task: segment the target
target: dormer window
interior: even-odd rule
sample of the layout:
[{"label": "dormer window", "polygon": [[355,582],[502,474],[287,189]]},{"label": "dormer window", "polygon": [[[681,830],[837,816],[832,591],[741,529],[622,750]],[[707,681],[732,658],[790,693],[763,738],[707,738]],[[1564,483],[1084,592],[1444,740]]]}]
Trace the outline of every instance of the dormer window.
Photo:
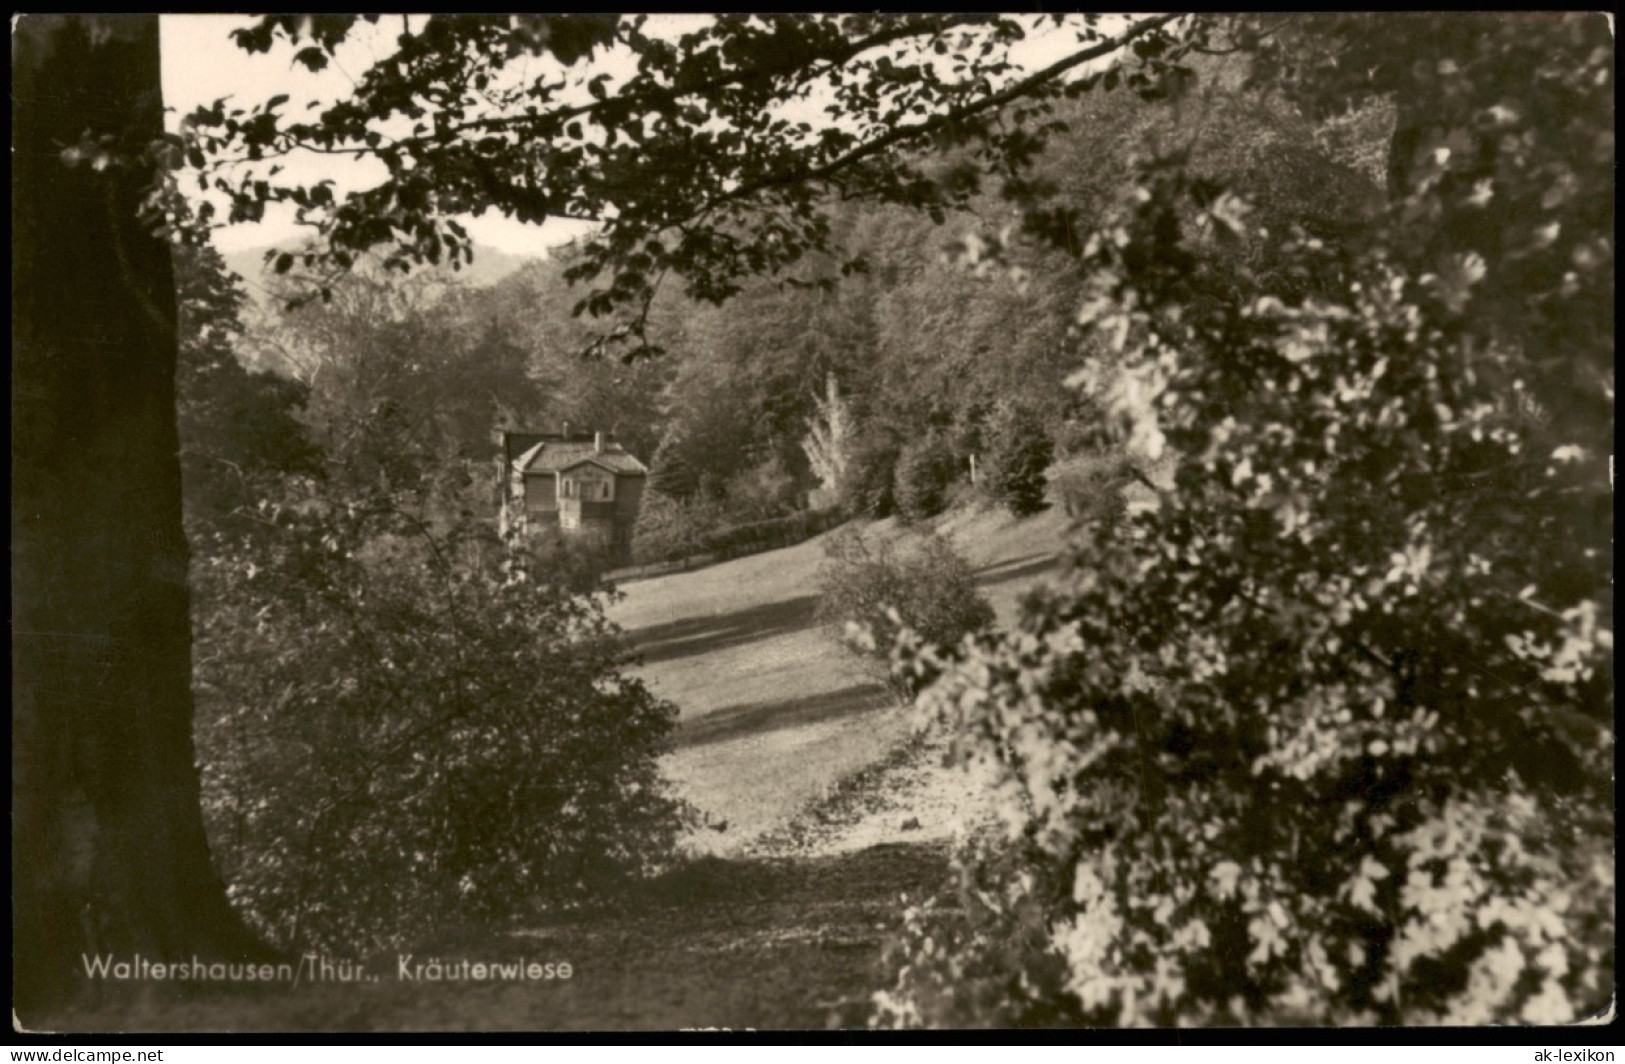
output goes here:
[{"label": "dormer window", "polygon": [[585,501],[614,501],[614,479],[604,474],[592,473],[571,475],[561,475],[560,498],[579,499]]}]

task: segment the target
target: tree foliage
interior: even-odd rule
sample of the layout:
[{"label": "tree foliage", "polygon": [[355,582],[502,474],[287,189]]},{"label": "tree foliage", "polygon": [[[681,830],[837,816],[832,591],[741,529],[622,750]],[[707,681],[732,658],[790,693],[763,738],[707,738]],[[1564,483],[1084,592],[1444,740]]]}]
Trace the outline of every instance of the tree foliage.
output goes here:
[{"label": "tree foliage", "polygon": [[493,429],[533,424],[548,404],[548,388],[532,373],[532,352],[514,336],[507,322],[490,312],[495,296],[459,290],[430,274],[401,279],[371,268],[352,272],[334,285],[330,301],[288,309],[273,302],[252,319],[243,343],[260,360],[303,383],[310,393],[304,418],[330,456],[383,477],[410,476],[407,467],[420,467],[442,450],[472,459],[489,459],[495,452]]},{"label": "tree foliage", "polygon": [[[604,616],[603,560],[555,535],[492,535],[488,458],[493,426],[542,401],[524,350],[475,308],[482,302],[434,280],[400,285],[353,273],[328,304],[269,310],[245,332],[240,289],[212,252],[183,250],[180,397],[192,522],[197,737],[206,826],[231,899],[261,933],[280,946],[355,951],[408,943],[430,932],[454,909],[472,920],[501,917],[525,906],[569,904],[668,862],[683,817],[656,768],[677,712],[630,677],[618,632]],[[267,352],[304,379],[247,373],[237,357],[242,348]]]},{"label": "tree foliage", "polygon": [[535,553],[486,543],[477,523],[437,529],[384,496],[342,492],[282,500],[261,510],[271,530],[253,539],[215,540],[196,568],[200,614],[197,639],[198,741],[204,772],[204,807],[216,856],[233,899],[269,938],[284,945],[351,951],[391,947],[421,938],[454,911],[473,919],[505,916],[523,906],[568,904],[668,862],[681,818],[656,767],[675,725],[676,711],[627,674],[628,660],[598,592],[578,593],[573,568],[549,569]]},{"label": "tree foliage", "polygon": [[[513,405],[513,427],[558,429],[567,422],[574,431],[601,431],[613,434],[616,441],[647,462],[660,444],[673,406],[669,389],[681,358],[641,360],[629,366],[612,359],[581,356],[597,335],[588,324],[571,316],[571,307],[578,295],[564,276],[576,258],[569,246],[553,250],[546,261],[533,262],[490,289],[462,292],[456,304],[461,329],[494,329],[510,344],[524,351],[524,368],[540,401],[528,409]],[[680,301],[669,292],[657,305],[647,326],[651,342],[675,352],[686,333],[686,316],[671,309]]]},{"label": "tree foliage", "polygon": [[896,513],[895,472],[902,445],[895,432],[886,426],[871,423],[857,436],[848,467],[846,505],[852,514],[879,519]]},{"label": "tree foliage", "polygon": [[702,497],[685,502],[659,490],[649,490],[645,494],[634,531],[633,557],[640,564],[649,564],[704,554],[711,534],[727,524],[727,515],[722,506],[713,500]]}]

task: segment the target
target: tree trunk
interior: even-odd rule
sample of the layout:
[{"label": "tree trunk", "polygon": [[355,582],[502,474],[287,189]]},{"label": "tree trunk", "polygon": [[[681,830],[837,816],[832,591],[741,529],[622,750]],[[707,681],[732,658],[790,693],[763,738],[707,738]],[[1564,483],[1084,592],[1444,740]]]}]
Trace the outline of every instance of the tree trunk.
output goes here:
[{"label": "tree trunk", "polygon": [[[137,952],[153,960],[246,958],[266,953],[234,916],[209,856],[201,815],[192,733],[189,602],[174,400],[175,294],[168,249],[138,219],[139,204],[155,176],[148,146],[163,134],[157,16],[28,16],[13,26],[13,847],[14,1009],[24,1025],[36,1025],[88,983],[81,954]],[[63,152],[87,133],[109,138],[110,164],[70,163]]]}]

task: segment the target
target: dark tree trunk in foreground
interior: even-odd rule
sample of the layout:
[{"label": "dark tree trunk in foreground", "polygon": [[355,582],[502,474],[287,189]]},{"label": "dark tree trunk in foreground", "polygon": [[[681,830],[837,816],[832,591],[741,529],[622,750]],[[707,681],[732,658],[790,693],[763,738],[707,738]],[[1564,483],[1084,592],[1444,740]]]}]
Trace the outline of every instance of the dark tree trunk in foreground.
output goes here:
[{"label": "dark tree trunk in foreground", "polygon": [[[14,1008],[24,1025],[38,1021],[86,984],[81,953],[137,951],[152,959],[245,957],[261,950],[232,913],[210,859],[202,824],[193,743],[186,543],[183,537],[174,394],[176,348],[174,290],[168,249],[137,220],[138,205],[154,174],[138,150],[163,133],[157,16],[24,16],[13,29],[13,848]],[[62,153],[86,132],[114,137],[114,166],[68,165]]]}]

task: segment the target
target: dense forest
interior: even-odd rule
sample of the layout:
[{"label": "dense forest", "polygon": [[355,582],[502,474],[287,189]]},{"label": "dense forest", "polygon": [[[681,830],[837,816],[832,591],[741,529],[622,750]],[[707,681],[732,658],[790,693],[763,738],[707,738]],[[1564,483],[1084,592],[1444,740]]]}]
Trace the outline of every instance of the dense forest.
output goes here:
[{"label": "dense forest", "polygon": [[[1241,96],[1242,64],[1210,58],[1200,63],[1197,89],[1151,105],[1129,93],[1088,96],[1059,110],[1061,127],[1014,188],[978,193],[960,210],[935,220],[917,211],[859,203],[830,203],[833,252],[815,255],[778,276],[757,278],[721,307],[662,290],[648,311],[648,339],[662,354],[624,360],[593,346],[603,330],[594,318],[573,313],[582,295],[565,277],[578,254],[568,245],[482,286],[444,268],[402,279],[374,270],[353,272],[325,302],[311,300],[297,269],[282,276],[265,267],[252,284],[268,293],[252,303],[238,347],[242,360],[307,393],[300,418],[314,442],[340,461],[360,460],[343,450],[367,433],[392,454],[373,454],[370,463],[490,462],[494,429],[572,426],[609,432],[655,470],[640,546],[648,558],[726,527],[779,517],[803,507],[824,482],[809,460],[808,434],[835,399],[848,410],[854,467],[843,504],[859,515],[927,517],[945,507],[953,490],[970,496],[973,457],[988,471],[979,494],[998,500],[998,466],[1037,446],[1040,476],[1053,459],[1084,458],[1093,477],[1108,476],[1114,460],[1087,396],[1054,386],[1075,367],[1080,242],[1139,165],[1176,152],[1191,170],[1260,205],[1252,220],[1267,231],[1335,238],[1377,207],[1393,113],[1385,101],[1313,122],[1286,101]],[[968,169],[953,153],[924,160],[941,181]],[[977,249],[993,241],[1001,247],[1001,269],[975,266]]]}]

